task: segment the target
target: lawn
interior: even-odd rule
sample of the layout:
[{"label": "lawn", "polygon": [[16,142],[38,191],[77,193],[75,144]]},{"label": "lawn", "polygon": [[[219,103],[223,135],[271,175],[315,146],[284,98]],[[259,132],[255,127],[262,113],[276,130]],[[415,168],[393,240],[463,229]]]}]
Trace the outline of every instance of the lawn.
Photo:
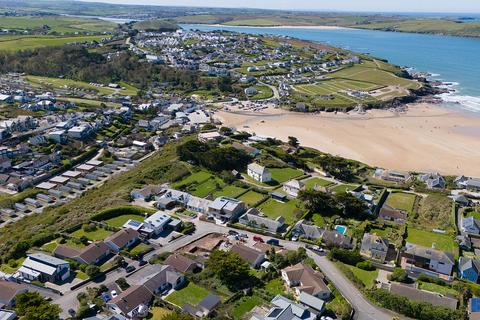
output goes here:
[{"label": "lawn", "polygon": [[53,240],[55,241],[52,241],[43,245],[41,248],[43,250],[51,253],[55,250],[58,245],[58,244],[57,240]]},{"label": "lawn", "polygon": [[343,193],[345,193],[350,190],[350,191],[355,189],[360,185],[354,184],[341,184],[332,188],[330,191],[338,194]]},{"label": "lawn", "polygon": [[177,291],[172,292],[171,294],[166,297],[166,301],[181,307],[186,304],[190,304],[193,306],[195,306],[207,296],[208,296],[209,292],[208,290],[193,283],[189,282],[187,286]]},{"label": "lawn", "polygon": [[302,181],[307,189],[312,189],[316,186],[322,187],[326,187],[331,185],[334,184],[330,181],[316,177],[315,177],[313,178],[312,178],[305,180]]},{"label": "lawn", "polygon": [[418,216],[415,220],[415,223],[421,227],[429,230],[433,228],[437,228],[446,230],[455,231],[455,221],[452,209],[453,201],[445,195],[435,194],[431,194],[426,197],[422,198],[419,205]]},{"label": "lawn", "polygon": [[246,189],[232,185],[228,185],[224,187],[224,188],[213,193],[214,198],[222,196],[224,196],[233,198],[237,198],[238,196],[246,191]]},{"label": "lawn", "polygon": [[370,271],[366,271],[351,265],[346,265],[354,274],[355,276],[363,282],[366,288],[370,288],[373,287],[378,276],[378,270]]},{"label": "lawn", "polygon": [[407,211],[405,212],[412,213],[414,209],[414,207],[415,201],[417,196],[414,194],[407,193],[401,192],[391,192],[386,201],[386,204],[392,207],[397,209]]},{"label": "lawn", "polygon": [[76,231],[71,234],[73,237],[80,238],[84,236],[88,239],[92,241],[96,241],[105,239],[111,235],[113,233],[110,231],[106,230],[102,228],[98,228],[94,231],[88,232],[84,231],[82,227],[80,229]]},{"label": "lawn", "polygon": [[457,251],[457,246],[452,236],[448,234],[444,234],[427,231],[408,227],[407,232],[408,235],[406,241],[410,243],[426,247],[432,247],[432,244],[435,243],[435,248],[439,250],[446,251],[454,253]]},{"label": "lawn", "polygon": [[110,226],[119,228],[123,226],[129,219],[136,220],[142,222],[144,221],[145,217],[143,216],[131,214],[125,214],[127,215],[122,215],[112,218],[105,220],[104,222]]},{"label": "lawn", "polygon": [[275,296],[284,292],[284,283],[282,279],[280,278],[274,278],[265,284],[265,289],[273,296]]},{"label": "lawn", "polygon": [[250,190],[238,198],[238,200],[240,200],[244,202],[249,206],[251,206],[255,204],[267,196],[267,195],[256,192],[257,191]]},{"label": "lawn", "polygon": [[252,88],[255,88],[258,92],[258,93],[248,98],[251,100],[261,100],[268,99],[272,97],[273,97],[273,92],[271,88],[267,86],[263,85],[259,86],[255,86]]},{"label": "lawn", "polygon": [[74,103],[78,106],[82,106],[101,108],[104,104],[106,107],[113,108],[117,108],[121,107],[121,104],[112,102],[106,102],[98,100],[84,99],[80,98],[60,97],[56,100],[61,101],[66,101]]},{"label": "lawn", "polygon": [[280,183],[282,183],[294,178],[301,176],[304,174],[302,170],[291,168],[269,168],[269,171],[270,169],[272,175],[272,179]]},{"label": "lawn", "polygon": [[139,243],[139,244],[129,250],[130,254],[134,255],[142,255],[148,252],[153,248],[148,245],[143,243]]},{"label": "lawn", "polygon": [[6,273],[11,274],[15,273],[22,264],[25,259],[24,257],[23,257],[16,260],[15,261],[16,266],[13,267],[6,263],[4,264],[0,264],[0,271]]},{"label": "lawn", "polygon": [[196,187],[188,188],[192,195],[203,198],[216,191],[222,183],[221,179],[216,178],[212,177],[211,178],[202,183],[195,186]]},{"label": "lawn", "polygon": [[179,182],[175,182],[172,186],[173,188],[177,188],[183,185],[189,184],[192,183],[201,183],[211,178],[213,176],[209,172],[205,171],[202,170],[191,174],[180,181]]},{"label": "lawn", "polygon": [[164,317],[173,313],[174,312],[166,308],[158,307],[154,307],[150,309],[150,314],[148,318],[147,316],[147,319],[154,320],[162,320]]},{"label": "lawn", "polygon": [[75,271],[75,277],[81,280],[87,280],[89,278],[87,274],[80,270],[76,270],[78,271]]},{"label": "lawn", "polygon": [[249,312],[255,307],[263,304],[266,302],[263,298],[256,294],[254,294],[250,296],[245,296],[236,301],[232,309],[232,315],[234,319],[241,319]]},{"label": "lawn", "polygon": [[29,49],[33,49],[43,47],[56,46],[60,46],[69,43],[90,41],[99,41],[107,36],[74,36],[66,37],[44,36],[25,36],[8,36],[0,37],[0,51],[16,51]]},{"label": "lawn", "polygon": [[458,296],[458,292],[452,288],[447,286],[443,286],[432,283],[424,282],[420,281],[418,282],[419,288],[419,289],[428,291],[440,294],[445,295],[456,297]]},{"label": "lawn", "polygon": [[303,212],[300,208],[297,207],[297,202],[294,200],[288,200],[285,202],[281,202],[270,198],[259,206],[258,209],[271,219],[275,219],[280,216],[284,216],[286,224],[291,225],[297,221]]}]

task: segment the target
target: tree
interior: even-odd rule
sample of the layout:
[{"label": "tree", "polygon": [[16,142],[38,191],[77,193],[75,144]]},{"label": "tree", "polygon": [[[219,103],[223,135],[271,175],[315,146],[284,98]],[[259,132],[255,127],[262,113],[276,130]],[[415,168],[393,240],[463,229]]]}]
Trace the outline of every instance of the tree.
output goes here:
[{"label": "tree", "polygon": [[237,254],[233,252],[227,252],[219,250],[214,250],[211,254],[209,258],[206,262],[207,268],[211,271],[226,285],[231,288],[237,288],[243,284],[245,280],[249,280],[250,276],[250,267],[248,263],[244,260]]},{"label": "tree", "polygon": [[337,209],[335,205],[335,202],[332,196],[324,192],[307,189],[300,191],[298,195],[298,199],[304,202],[307,209],[314,213],[317,213],[325,215],[329,215],[335,213]]},{"label": "tree", "polygon": [[401,268],[395,268],[393,272],[389,275],[388,276],[388,280],[393,281],[401,282],[405,283],[409,282],[410,279],[409,279],[407,271]]},{"label": "tree", "polygon": [[297,138],[292,136],[288,136],[288,144],[293,147],[298,148],[299,146],[299,142]]},{"label": "tree", "polygon": [[368,209],[367,205],[364,202],[353,195],[348,193],[339,193],[335,198],[343,209],[343,213],[346,217],[353,218],[361,219],[365,217],[366,212]]},{"label": "tree", "polygon": [[125,290],[129,288],[130,286],[126,280],[126,279],[122,277],[123,278],[120,278],[115,281],[122,290]]},{"label": "tree", "polygon": [[59,319],[60,309],[58,305],[52,304],[44,299],[39,293],[27,291],[16,296],[16,304],[15,309],[17,313],[22,319],[27,320],[55,320]]},{"label": "tree", "polygon": [[95,265],[88,265],[85,269],[85,273],[90,277],[88,278],[93,278],[99,275],[100,273],[101,272],[99,267]]}]

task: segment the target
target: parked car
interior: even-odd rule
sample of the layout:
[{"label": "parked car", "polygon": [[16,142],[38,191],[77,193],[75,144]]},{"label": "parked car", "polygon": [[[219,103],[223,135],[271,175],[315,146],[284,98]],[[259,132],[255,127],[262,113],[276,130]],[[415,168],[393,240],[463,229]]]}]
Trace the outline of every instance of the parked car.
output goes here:
[{"label": "parked car", "polygon": [[147,264],[147,261],[143,260],[140,260],[139,262],[139,266],[143,266]]},{"label": "parked car", "polygon": [[111,296],[112,299],[117,297],[118,295],[117,291],[115,290],[113,290],[110,292]]},{"label": "parked car", "polygon": [[279,246],[280,246],[280,241],[277,239],[272,238],[268,240],[267,241],[266,243],[270,245]]},{"label": "parked car", "polygon": [[68,311],[69,315],[73,317],[77,316],[76,315],[76,311],[75,310],[70,308]]},{"label": "parked car", "polygon": [[263,243],[264,242],[263,238],[262,238],[259,236],[254,236],[253,239],[255,242],[262,242]]},{"label": "parked car", "polygon": [[238,235],[238,232],[234,230],[229,230],[228,233],[229,235],[236,236]]},{"label": "parked car", "polygon": [[127,273],[130,273],[134,271],[135,270],[137,269],[133,266],[131,265],[130,265],[125,269]]},{"label": "parked car", "polygon": [[102,300],[104,300],[106,302],[110,301],[112,298],[107,292],[103,292],[101,295]]}]

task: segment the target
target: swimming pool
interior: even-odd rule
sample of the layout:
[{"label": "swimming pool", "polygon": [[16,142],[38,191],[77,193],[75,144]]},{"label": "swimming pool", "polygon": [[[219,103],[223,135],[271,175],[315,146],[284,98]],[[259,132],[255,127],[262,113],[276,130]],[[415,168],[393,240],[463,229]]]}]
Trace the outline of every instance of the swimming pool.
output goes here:
[{"label": "swimming pool", "polygon": [[334,229],[342,234],[345,234],[347,230],[347,227],[342,225],[336,225]]}]

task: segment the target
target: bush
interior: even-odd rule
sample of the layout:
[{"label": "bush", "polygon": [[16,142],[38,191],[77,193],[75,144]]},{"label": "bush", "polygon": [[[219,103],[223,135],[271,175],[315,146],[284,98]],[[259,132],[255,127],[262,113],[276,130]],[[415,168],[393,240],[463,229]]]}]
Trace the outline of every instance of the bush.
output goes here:
[{"label": "bush", "polygon": [[97,226],[93,223],[88,223],[90,224],[86,224],[82,225],[82,230],[86,232],[93,232],[97,230]]},{"label": "bush", "polygon": [[356,265],[357,268],[367,271],[373,271],[377,268],[374,267],[370,261],[361,261],[363,262],[358,262]]},{"label": "bush", "polygon": [[94,265],[89,265],[85,268],[85,272],[89,277],[90,278],[94,278],[100,274],[101,272],[99,267]]},{"label": "bush", "polygon": [[329,252],[328,257],[329,259],[335,261],[340,261],[346,264],[350,265],[355,266],[359,263],[365,261],[362,257],[358,252],[345,249],[335,248],[334,248]]},{"label": "bush", "polygon": [[120,278],[115,281],[116,283],[123,291],[129,288],[131,286],[128,283],[125,278]]},{"label": "bush", "polygon": [[399,282],[406,283],[410,282],[410,279],[406,270],[399,268],[395,268],[393,272],[389,275],[388,276],[388,280],[393,281]]},{"label": "bush", "polygon": [[448,284],[443,280],[439,278],[432,277],[422,274],[418,276],[417,280],[420,281],[424,282],[433,283],[442,286],[448,286]]}]

